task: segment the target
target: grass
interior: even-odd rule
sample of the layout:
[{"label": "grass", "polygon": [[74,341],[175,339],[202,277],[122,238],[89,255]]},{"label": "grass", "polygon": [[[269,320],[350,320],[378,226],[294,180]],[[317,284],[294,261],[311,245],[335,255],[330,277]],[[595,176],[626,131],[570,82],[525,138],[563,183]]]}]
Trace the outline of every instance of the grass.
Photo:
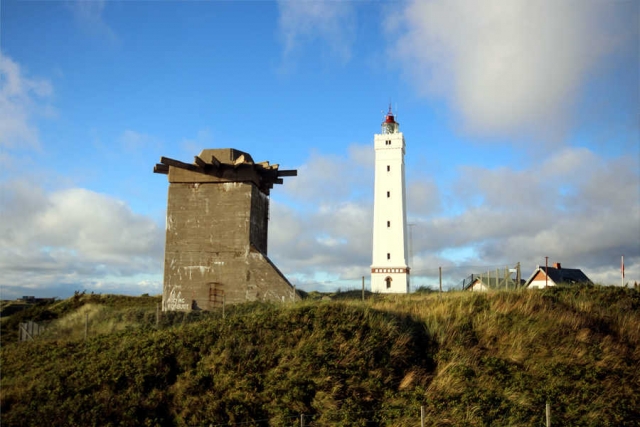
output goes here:
[{"label": "grass", "polygon": [[[151,425],[174,426],[217,425],[269,426],[298,425],[302,413],[307,426],[416,426],[423,405],[429,426],[544,426],[544,403],[551,402],[553,425],[592,426],[632,426],[640,419],[640,377],[636,370],[640,355],[640,296],[638,291],[612,287],[588,286],[530,291],[505,291],[486,294],[455,292],[372,297],[362,303],[360,292],[340,293],[327,302],[313,292],[306,301],[283,305],[250,303],[227,308],[224,320],[221,313],[165,313],[156,328],[156,297],[132,297],[79,295],[33,312],[53,318],[45,335],[30,343],[7,342],[3,333],[0,420],[5,425]],[[89,315],[90,337],[84,341],[84,319]]]}]

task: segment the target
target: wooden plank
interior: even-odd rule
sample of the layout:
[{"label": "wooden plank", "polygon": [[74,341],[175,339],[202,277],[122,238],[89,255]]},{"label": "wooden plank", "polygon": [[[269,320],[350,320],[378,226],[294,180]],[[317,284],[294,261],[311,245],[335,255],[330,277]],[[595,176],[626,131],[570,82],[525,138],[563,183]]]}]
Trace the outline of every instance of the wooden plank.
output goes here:
[{"label": "wooden plank", "polygon": [[193,164],[185,163],[180,161],[165,157],[161,157],[160,162],[161,163],[166,165],[188,170],[193,171],[201,171],[201,169],[197,166]]},{"label": "wooden plank", "polygon": [[194,163],[198,166],[202,168],[207,168],[205,167],[209,166],[207,163],[198,156],[194,156]]},{"label": "wooden plank", "polygon": [[211,165],[216,168],[220,168],[221,164],[221,162],[213,155],[211,155]]},{"label": "wooden plank", "polygon": [[221,177],[223,172],[220,162],[212,155],[212,163],[206,163],[203,159],[198,156],[194,156],[194,163],[204,171],[204,173],[218,177]]},{"label": "wooden plank", "polygon": [[276,178],[278,179],[274,179],[273,182],[275,184],[283,184],[284,180],[281,178]]},{"label": "wooden plank", "polygon": [[162,164],[159,163],[154,166],[153,172],[155,173],[164,174],[168,174],[169,170],[169,166]]},{"label": "wooden plank", "polygon": [[278,177],[289,176],[297,176],[297,170],[279,170],[277,174]]}]

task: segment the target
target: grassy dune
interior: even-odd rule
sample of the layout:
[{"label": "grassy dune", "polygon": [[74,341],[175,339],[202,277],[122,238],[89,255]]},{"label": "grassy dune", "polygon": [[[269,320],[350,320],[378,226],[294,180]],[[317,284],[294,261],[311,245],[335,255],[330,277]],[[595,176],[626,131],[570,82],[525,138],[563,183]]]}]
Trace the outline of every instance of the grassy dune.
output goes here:
[{"label": "grassy dune", "polygon": [[[342,294],[333,301],[308,300],[287,305],[247,304],[227,308],[226,313],[168,313],[156,324],[156,297],[81,295],[19,315],[51,320],[47,332],[32,342],[20,343],[6,339],[15,320],[4,319],[2,340],[1,425],[35,425],[300,426],[300,414],[305,414],[305,426],[420,426],[420,406],[425,406],[427,426],[542,426],[546,401],[551,403],[553,425],[590,426],[632,426],[640,419],[640,378],[637,367],[640,356],[640,294],[634,290],[595,286],[479,294],[457,292],[369,298],[365,303]],[[89,317],[89,339],[84,339],[85,321]]]}]

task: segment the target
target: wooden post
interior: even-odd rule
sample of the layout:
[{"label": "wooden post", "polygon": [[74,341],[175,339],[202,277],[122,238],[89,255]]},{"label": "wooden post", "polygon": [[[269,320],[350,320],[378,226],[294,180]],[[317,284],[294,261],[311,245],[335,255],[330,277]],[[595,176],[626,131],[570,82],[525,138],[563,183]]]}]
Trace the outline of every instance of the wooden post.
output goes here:
[{"label": "wooden post", "polygon": [[362,276],[362,300],[364,303],[365,299],[365,278],[366,277]]},{"label": "wooden post", "polygon": [[424,406],[421,406],[421,427],[424,427],[425,425],[425,415]]},{"label": "wooden post", "polygon": [[550,427],[551,425],[551,415],[550,404],[547,400],[546,407],[546,427]]},{"label": "wooden post", "polygon": [[546,256],[545,259],[545,289],[548,285],[548,256]]},{"label": "wooden post", "polygon": [[516,266],[516,288],[519,288],[521,285],[521,277],[520,262],[518,262]]},{"label": "wooden post", "polygon": [[300,417],[300,426],[303,427],[304,427],[304,414],[301,414]]},{"label": "wooden post", "polygon": [[88,336],[88,318],[89,316],[88,311],[85,315],[85,328],[84,339],[86,340]]},{"label": "wooden post", "polygon": [[156,328],[160,327],[159,326],[160,316],[160,305],[158,302],[156,305]]},{"label": "wooden post", "polygon": [[19,337],[19,341],[27,341],[27,339],[34,341],[33,340],[33,334],[32,336],[33,331],[29,331],[29,322],[26,323],[20,323],[19,326],[19,330],[20,332]]},{"label": "wooden post", "polygon": [[442,298],[442,268],[440,265],[439,270],[439,298]]},{"label": "wooden post", "polygon": [[294,283],[293,288],[293,294],[292,298],[293,302],[295,302],[296,290],[296,286]]}]

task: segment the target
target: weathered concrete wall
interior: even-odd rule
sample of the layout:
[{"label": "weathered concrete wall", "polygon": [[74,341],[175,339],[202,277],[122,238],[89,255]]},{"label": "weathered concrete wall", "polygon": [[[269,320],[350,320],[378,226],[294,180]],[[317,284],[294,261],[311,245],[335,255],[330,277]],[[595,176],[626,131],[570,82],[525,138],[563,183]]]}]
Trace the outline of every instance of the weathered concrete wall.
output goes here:
[{"label": "weathered concrete wall", "polygon": [[258,190],[255,186],[252,186],[251,205],[250,232],[250,241],[256,248],[259,251],[266,255],[267,253],[268,228],[269,210],[269,197]]},{"label": "weathered concrete wall", "polygon": [[295,297],[293,287],[266,257],[269,199],[254,184],[245,182],[216,183],[212,182],[171,182],[169,187],[164,275],[163,310],[213,309],[222,305],[223,295],[226,304],[260,300],[279,301]]}]

